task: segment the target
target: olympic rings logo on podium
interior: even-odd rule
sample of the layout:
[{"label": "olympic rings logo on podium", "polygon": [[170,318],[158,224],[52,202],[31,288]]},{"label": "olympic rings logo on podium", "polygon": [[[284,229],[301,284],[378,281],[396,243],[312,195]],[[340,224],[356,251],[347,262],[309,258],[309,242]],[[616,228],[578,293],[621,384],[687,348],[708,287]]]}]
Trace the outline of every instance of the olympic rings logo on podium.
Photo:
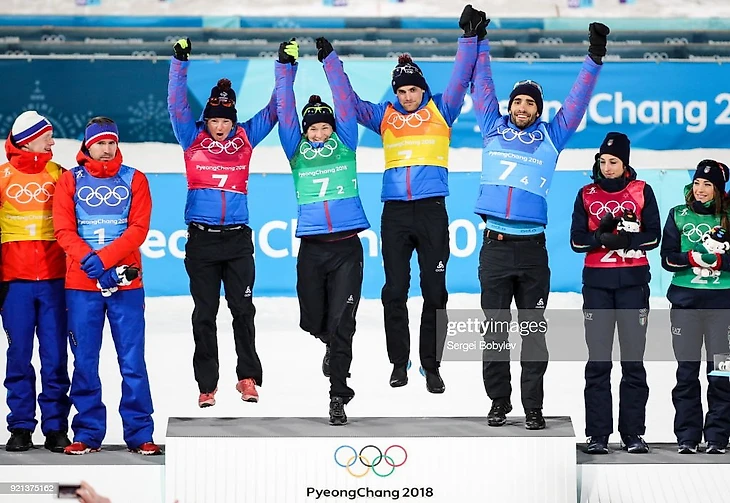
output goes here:
[{"label": "olympic rings logo on podium", "polygon": [[[404,465],[408,458],[407,450],[400,445],[392,445],[386,448],[384,452],[377,446],[370,444],[360,449],[359,453],[354,447],[347,445],[343,445],[337,448],[334,453],[334,459],[337,465],[346,469],[350,475],[357,478],[361,478],[365,476],[371,471],[377,476],[382,477],[387,477],[393,474],[396,468]],[[383,463],[389,468],[381,467],[379,472],[376,468]],[[367,454],[374,455],[371,462]],[[356,464],[361,468],[353,469]]]}]

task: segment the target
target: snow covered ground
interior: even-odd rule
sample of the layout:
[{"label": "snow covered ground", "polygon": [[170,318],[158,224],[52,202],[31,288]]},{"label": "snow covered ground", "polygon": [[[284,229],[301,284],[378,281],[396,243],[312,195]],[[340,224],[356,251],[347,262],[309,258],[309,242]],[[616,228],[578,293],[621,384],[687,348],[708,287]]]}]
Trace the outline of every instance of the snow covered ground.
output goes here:
[{"label": "snow covered ground", "polygon": [[[156,441],[163,442],[168,417],[327,417],[329,381],[321,374],[322,344],[298,328],[298,304],[294,298],[256,298],[257,346],[264,370],[264,381],[259,404],[243,403],[236,391],[235,356],[230,315],[222,298],[218,321],[220,364],[220,380],[216,406],[205,410],[197,407],[198,392],[192,369],[193,342],[190,321],[193,305],[190,297],[148,298],[147,305],[146,358],[155,408]],[[409,299],[409,312],[411,321],[413,366],[408,387],[391,389],[388,383],[391,367],[386,354],[381,305],[378,300],[363,300],[359,308],[350,383],[357,395],[346,410],[351,417],[386,416],[485,417],[491,404],[483,388],[480,362],[443,362],[441,368],[447,391],[442,395],[432,395],[426,391],[424,379],[418,374],[418,325],[422,299]],[[583,379],[584,364],[580,362],[550,362],[546,376],[544,413],[549,416],[568,415],[572,418],[578,440],[584,438]],[[673,442],[671,391],[674,384],[674,363],[647,362],[650,391],[646,439],[651,442]],[[100,368],[104,401],[107,407],[108,429],[105,444],[123,444],[121,420],[117,411],[121,391],[119,370],[108,327],[102,349]],[[581,295],[554,293],[549,298],[548,309],[581,307]],[[449,298],[449,308],[479,308],[479,295],[455,294]],[[522,415],[519,391],[519,362],[513,364],[513,415]],[[619,370],[615,369],[613,379],[615,417],[617,419]],[[667,307],[666,300],[653,297],[652,308]],[[0,417],[8,412],[4,400],[0,405]],[[37,430],[33,440],[41,444],[44,438]],[[5,367],[3,346],[0,358],[0,369]],[[37,357],[33,365],[38,369]]]}]

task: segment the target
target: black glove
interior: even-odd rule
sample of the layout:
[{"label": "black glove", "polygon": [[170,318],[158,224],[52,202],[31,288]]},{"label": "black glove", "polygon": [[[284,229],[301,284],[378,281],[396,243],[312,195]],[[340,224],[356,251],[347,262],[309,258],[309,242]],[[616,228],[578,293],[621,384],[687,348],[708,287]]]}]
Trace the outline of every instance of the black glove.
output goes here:
[{"label": "black glove", "polygon": [[464,32],[464,38],[467,38],[477,36],[479,40],[483,40],[486,36],[487,33],[486,28],[490,20],[486,18],[486,13],[474,9],[471,4],[465,6],[459,20],[459,26]]},{"label": "black glove", "polygon": [[624,249],[628,247],[630,242],[630,239],[627,233],[623,232],[616,233],[618,234],[610,233],[605,233],[601,234],[600,239],[601,244],[610,250]]},{"label": "black glove", "polygon": [[602,64],[602,59],[606,54],[607,35],[610,33],[610,29],[605,25],[601,23],[594,22],[589,25],[589,54],[592,60],[597,64]]},{"label": "black glove", "polygon": [[316,38],[316,47],[318,51],[317,54],[318,60],[321,62],[334,50],[331,44],[327,39],[323,37]]},{"label": "black glove", "polygon": [[298,45],[293,38],[286,42],[282,42],[279,47],[278,56],[278,61],[283,64],[295,64],[298,56]]},{"label": "black glove", "polygon": [[614,216],[611,212],[607,212],[602,218],[597,229],[594,234],[596,239],[600,241],[603,234],[609,233],[613,233],[617,226],[620,220],[614,217]]},{"label": "black glove", "polygon": [[476,11],[480,18],[481,22],[477,28],[477,32],[478,40],[482,40],[486,38],[487,34],[487,28],[491,20],[491,19],[487,17],[486,13],[483,11]]},{"label": "black glove", "polygon": [[181,61],[187,61],[192,49],[190,38],[178,40],[174,45],[173,49],[175,58]]}]

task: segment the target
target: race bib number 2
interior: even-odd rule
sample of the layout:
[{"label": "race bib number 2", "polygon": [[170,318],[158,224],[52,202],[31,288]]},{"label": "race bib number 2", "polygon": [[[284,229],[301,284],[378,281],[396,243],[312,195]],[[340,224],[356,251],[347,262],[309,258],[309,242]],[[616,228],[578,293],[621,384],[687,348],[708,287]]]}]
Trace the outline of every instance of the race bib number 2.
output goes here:
[{"label": "race bib number 2", "polygon": [[357,178],[352,176],[347,169],[338,173],[323,175],[311,176],[306,172],[300,172],[296,189],[297,200],[301,204],[306,204],[328,200],[341,199],[358,196]]}]

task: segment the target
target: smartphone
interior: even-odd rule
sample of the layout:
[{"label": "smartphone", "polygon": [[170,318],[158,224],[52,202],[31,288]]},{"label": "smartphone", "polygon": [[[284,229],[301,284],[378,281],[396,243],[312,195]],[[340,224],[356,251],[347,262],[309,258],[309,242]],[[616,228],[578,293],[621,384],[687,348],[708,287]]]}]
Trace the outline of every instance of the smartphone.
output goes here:
[{"label": "smartphone", "polygon": [[78,498],[76,492],[82,486],[78,485],[59,484],[58,488],[57,497],[59,499],[72,499],[76,500]]}]

